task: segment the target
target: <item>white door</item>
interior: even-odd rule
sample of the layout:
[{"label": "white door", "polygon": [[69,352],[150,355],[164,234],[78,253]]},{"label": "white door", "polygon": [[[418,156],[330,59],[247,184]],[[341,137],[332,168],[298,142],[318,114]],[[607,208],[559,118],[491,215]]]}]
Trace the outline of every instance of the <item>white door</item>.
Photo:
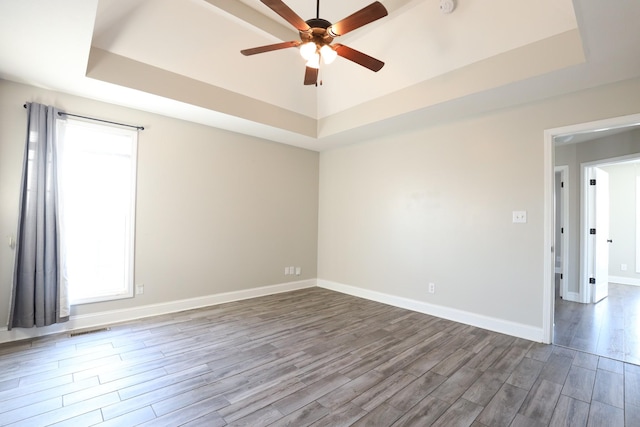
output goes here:
[{"label": "white door", "polygon": [[592,202],[589,208],[591,212],[590,230],[595,229],[595,235],[590,233],[591,245],[593,249],[591,260],[592,266],[590,279],[595,279],[595,284],[591,284],[592,288],[592,302],[595,303],[607,297],[608,293],[609,259],[609,245],[608,247],[610,218],[609,209],[609,178],[608,173],[598,167],[592,169],[591,179],[595,179],[596,185],[590,185],[592,198]]}]

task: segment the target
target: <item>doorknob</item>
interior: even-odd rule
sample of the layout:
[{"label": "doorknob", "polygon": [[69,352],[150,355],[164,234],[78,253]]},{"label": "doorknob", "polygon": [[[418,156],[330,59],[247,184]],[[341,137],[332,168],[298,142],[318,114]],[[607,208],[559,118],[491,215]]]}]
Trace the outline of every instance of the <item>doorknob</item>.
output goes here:
[{"label": "doorknob", "polygon": [[608,239],[607,238],[607,243],[612,243],[613,241],[614,240]]}]

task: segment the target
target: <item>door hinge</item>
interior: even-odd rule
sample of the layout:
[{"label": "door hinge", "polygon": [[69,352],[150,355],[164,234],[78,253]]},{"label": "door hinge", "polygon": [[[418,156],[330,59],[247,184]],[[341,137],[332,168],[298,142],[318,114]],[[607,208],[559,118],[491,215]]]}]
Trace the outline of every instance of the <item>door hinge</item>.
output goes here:
[{"label": "door hinge", "polygon": [[561,272],[560,277],[561,281],[563,279],[563,275]]},{"label": "door hinge", "polygon": [[596,184],[596,179],[590,179],[590,185],[595,186]]},{"label": "door hinge", "polygon": [[561,182],[561,188],[564,188],[564,182]]},{"label": "door hinge", "polygon": [[562,226],[561,228],[561,234],[565,233],[564,232],[564,228]]},{"label": "door hinge", "polygon": [[596,229],[595,228],[591,228],[590,230],[590,234],[593,235],[597,234],[596,233]]},{"label": "door hinge", "polygon": [[596,283],[596,279],[592,277],[593,278],[589,278],[589,284],[594,284]]}]

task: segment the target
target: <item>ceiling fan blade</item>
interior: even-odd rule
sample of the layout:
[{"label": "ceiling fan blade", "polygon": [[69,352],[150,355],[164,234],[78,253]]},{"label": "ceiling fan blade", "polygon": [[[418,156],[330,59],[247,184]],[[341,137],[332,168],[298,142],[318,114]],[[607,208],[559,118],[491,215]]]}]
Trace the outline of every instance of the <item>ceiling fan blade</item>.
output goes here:
[{"label": "ceiling fan blade", "polygon": [[310,28],[308,24],[282,1],[280,0],[261,0],[261,2],[271,9],[283,18],[299,31],[305,32],[309,30]]},{"label": "ceiling fan blade", "polygon": [[318,68],[306,67],[305,75],[304,80],[304,85],[313,85],[317,83],[318,73],[319,75],[319,70]]},{"label": "ceiling fan blade", "polygon": [[246,56],[267,52],[277,50],[299,46],[302,43],[298,41],[290,41],[286,42],[283,42],[275,44],[263,46],[242,50],[241,53]]},{"label": "ceiling fan blade", "polygon": [[363,53],[344,45],[340,44],[335,44],[333,46],[338,55],[344,58],[352,61],[375,72],[379,71],[384,65],[384,62]]},{"label": "ceiling fan blade", "polygon": [[329,27],[328,32],[333,36],[341,36],[365,25],[388,15],[386,8],[378,1],[377,1],[334,24]]}]

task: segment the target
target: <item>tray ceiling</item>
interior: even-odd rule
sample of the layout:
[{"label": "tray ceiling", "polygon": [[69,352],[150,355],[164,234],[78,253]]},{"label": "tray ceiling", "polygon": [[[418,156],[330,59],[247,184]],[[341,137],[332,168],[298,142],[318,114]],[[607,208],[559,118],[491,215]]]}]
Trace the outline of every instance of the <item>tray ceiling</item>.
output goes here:
[{"label": "tray ceiling", "polygon": [[[0,1],[0,77],[172,116],[319,151],[411,125],[450,120],[483,111],[509,106],[640,75],[640,36],[623,22],[638,22],[640,6],[627,1],[617,10],[585,0],[540,0],[533,2],[458,0],[454,13],[441,14],[438,0],[382,0],[390,15],[338,39],[342,43],[371,55],[387,63],[377,74],[342,58],[320,69],[321,86],[303,86],[304,62],[295,48],[246,57],[238,53],[242,49],[299,38],[290,25],[257,0],[58,0]],[[322,0],[320,17],[335,22],[369,4],[370,0]],[[285,2],[304,19],[315,17],[315,0],[290,0]],[[33,31],[19,31],[28,23]]]}]

